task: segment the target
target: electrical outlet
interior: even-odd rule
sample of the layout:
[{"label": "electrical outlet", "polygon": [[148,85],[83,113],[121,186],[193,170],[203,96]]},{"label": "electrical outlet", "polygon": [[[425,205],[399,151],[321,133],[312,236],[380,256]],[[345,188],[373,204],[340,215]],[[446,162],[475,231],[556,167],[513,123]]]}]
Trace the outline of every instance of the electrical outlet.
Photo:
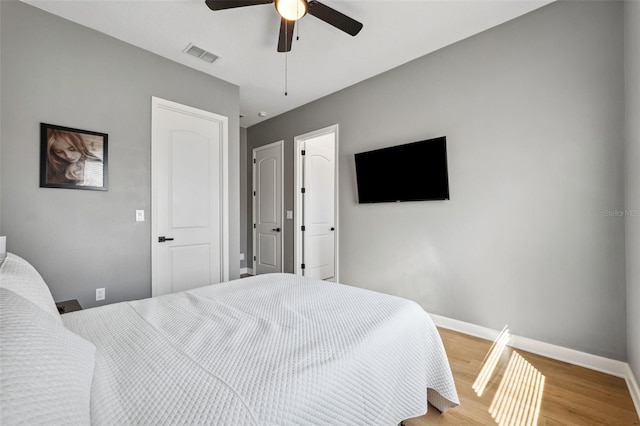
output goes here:
[{"label": "electrical outlet", "polygon": [[144,210],[136,210],[136,221],[141,222],[142,222],[145,220],[144,217]]},{"label": "electrical outlet", "polygon": [[100,301],[105,300],[105,288],[100,288],[96,289],[96,301]]}]

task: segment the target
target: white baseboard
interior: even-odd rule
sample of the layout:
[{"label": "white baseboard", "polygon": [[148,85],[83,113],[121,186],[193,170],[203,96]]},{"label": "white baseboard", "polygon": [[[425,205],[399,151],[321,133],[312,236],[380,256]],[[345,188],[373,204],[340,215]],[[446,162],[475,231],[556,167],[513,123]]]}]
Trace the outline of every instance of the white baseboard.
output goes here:
[{"label": "white baseboard", "polygon": [[[625,379],[639,417],[640,417],[640,390],[635,377],[628,363],[611,359],[539,341],[519,336],[512,335],[509,346],[550,358],[601,372]],[[498,337],[500,331],[481,326],[433,314],[429,314],[437,326],[492,341]]]},{"label": "white baseboard", "polygon": [[640,388],[631,368],[627,363],[627,370],[628,368],[627,374],[625,378],[633,401],[637,412],[640,418]]},{"label": "white baseboard", "polygon": [[246,274],[253,275],[253,269],[251,268],[240,268],[240,274]]}]

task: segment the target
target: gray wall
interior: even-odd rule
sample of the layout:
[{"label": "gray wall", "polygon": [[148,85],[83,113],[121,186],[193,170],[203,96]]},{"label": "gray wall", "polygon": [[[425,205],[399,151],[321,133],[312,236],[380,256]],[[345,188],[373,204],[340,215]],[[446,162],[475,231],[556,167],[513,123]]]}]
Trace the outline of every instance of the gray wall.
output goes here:
[{"label": "gray wall", "polygon": [[640,3],[636,1],[626,1],[624,13],[625,19],[625,38],[626,114],[626,191],[626,209],[631,212],[625,216],[626,222],[627,295],[628,359],[637,381],[640,382],[640,119]]},{"label": "gray wall", "polygon": [[240,128],[239,151],[239,175],[240,185],[239,200],[240,204],[239,208],[240,236],[240,253],[245,253],[245,259],[240,261],[240,268],[247,268],[247,243],[248,245],[247,237],[248,221],[247,202],[248,204],[247,195],[248,197],[247,180],[248,175],[247,170],[247,133],[246,128]]},{"label": "gray wall", "polygon": [[[150,156],[151,96],[157,96],[229,117],[229,173],[230,277],[238,277],[239,270],[239,88],[22,3],[13,1],[1,1],[2,104],[2,232],[7,234],[9,250],[30,260],[47,281],[56,300],[78,299],[84,307],[95,306],[95,288],[106,287],[106,303],[149,297],[151,288],[150,277]],[[109,192],[39,188],[39,122],[109,133]],[[147,222],[135,222],[135,209],[145,209]]]},{"label": "gray wall", "polygon": [[[624,210],[624,141],[623,4],[619,2],[557,2],[337,93],[248,129],[248,150],[281,139],[285,139],[285,209],[293,210],[293,137],[336,123],[340,124],[340,282],[414,299],[430,312],[496,329],[508,324],[515,334],[619,360],[626,360],[625,265],[624,219],[608,216],[607,211]],[[355,188],[354,153],[444,135],[448,137],[451,201],[358,205]],[[292,270],[293,245],[288,239],[285,251],[287,270]],[[284,231],[292,235],[290,220]]]},{"label": "gray wall", "polygon": [[253,264],[253,228],[252,193],[253,189],[252,176],[252,150],[248,146],[248,132],[246,128],[244,129],[245,139],[245,156],[240,158],[241,162],[245,162],[246,177],[245,208],[245,219],[246,233],[245,237],[246,251],[245,250],[246,265],[249,270],[248,272],[252,272]]},{"label": "gray wall", "polygon": [[[2,125],[2,108],[1,95],[0,97],[0,236],[4,235],[2,227],[2,181],[1,177],[2,173],[2,131],[1,133]],[[2,10],[0,7],[0,46],[2,46],[2,23],[1,14]],[[0,51],[0,83],[2,80],[2,56]]]}]

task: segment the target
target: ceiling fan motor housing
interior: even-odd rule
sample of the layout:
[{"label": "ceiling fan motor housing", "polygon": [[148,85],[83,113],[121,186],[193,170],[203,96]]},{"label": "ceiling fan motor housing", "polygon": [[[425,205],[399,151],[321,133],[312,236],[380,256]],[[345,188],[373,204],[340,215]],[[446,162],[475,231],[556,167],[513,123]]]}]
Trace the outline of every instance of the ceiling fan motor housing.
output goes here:
[{"label": "ceiling fan motor housing", "polygon": [[276,10],[281,18],[281,23],[278,44],[278,52],[287,52],[291,50],[291,43],[295,21],[305,16],[307,13],[317,18],[352,36],[358,35],[363,26],[363,24],[347,16],[336,10],[331,8],[316,0],[205,0],[206,5],[213,11],[242,7],[274,3]]}]

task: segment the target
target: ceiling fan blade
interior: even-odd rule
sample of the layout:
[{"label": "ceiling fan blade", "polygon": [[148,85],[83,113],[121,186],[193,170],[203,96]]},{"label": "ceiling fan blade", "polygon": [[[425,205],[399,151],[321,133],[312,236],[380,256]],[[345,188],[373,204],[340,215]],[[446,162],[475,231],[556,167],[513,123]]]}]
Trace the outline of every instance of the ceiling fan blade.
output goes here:
[{"label": "ceiling fan blade", "polygon": [[281,21],[278,44],[277,52],[286,52],[291,51],[291,45],[294,31],[295,21],[289,21],[281,17]]},{"label": "ceiling fan blade", "polygon": [[308,13],[325,22],[353,36],[357,35],[363,27],[363,24],[315,0],[308,1]]},{"label": "ceiling fan blade", "polygon": [[273,3],[275,0],[205,0],[206,4],[212,11],[241,7]]}]

